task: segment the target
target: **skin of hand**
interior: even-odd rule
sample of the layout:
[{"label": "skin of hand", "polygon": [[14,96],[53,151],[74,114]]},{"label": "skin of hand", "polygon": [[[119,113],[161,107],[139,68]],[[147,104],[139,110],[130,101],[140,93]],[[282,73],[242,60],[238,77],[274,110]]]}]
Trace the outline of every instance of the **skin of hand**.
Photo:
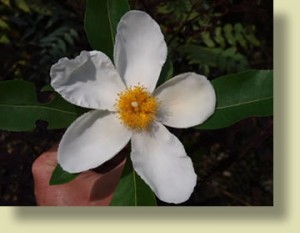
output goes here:
[{"label": "skin of hand", "polygon": [[126,159],[122,159],[117,165],[101,173],[98,173],[92,170],[83,172],[73,180],[65,184],[57,185],[49,185],[49,181],[54,170],[57,164],[57,146],[54,146],[48,151],[40,155],[34,162],[32,166],[32,172],[34,180],[34,189],[37,205],[44,206],[107,206],[110,204],[113,194],[121,175]]}]

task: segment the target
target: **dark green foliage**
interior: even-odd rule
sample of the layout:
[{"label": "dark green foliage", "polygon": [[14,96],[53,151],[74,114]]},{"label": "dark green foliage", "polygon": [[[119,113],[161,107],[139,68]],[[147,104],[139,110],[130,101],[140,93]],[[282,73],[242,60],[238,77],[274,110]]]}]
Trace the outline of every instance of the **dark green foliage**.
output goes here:
[{"label": "dark green foliage", "polygon": [[196,45],[186,45],[180,50],[188,59],[190,64],[197,64],[203,69],[205,74],[209,75],[211,68],[215,68],[220,70],[221,72],[228,73],[246,70],[250,68],[247,60],[242,54],[238,53],[236,47],[231,47],[227,49],[217,48],[209,48]]},{"label": "dark green foliage", "polygon": [[255,69],[260,69],[265,68],[272,69],[272,50],[267,49],[272,43],[272,26],[267,26],[266,20],[272,21],[272,16],[270,17],[269,12],[262,10],[265,4],[270,4],[270,1],[254,1],[242,3],[231,1],[214,0],[214,1],[179,0],[173,1],[159,1],[158,5],[156,0],[151,0],[142,6],[148,8],[155,8],[158,20],[165,34],[169,47],[169,55],[176,68],[173,72],[178,73],[186,71],[186,63],[193,65],[193,69],[210,77],[214,78],[227,73],[243,71],[250,68]]},{"label": "dark green foliage", "polygon": [[82,49],[79,45],[79,39],[82,28],[82,22],[79,21],[75,13],[68,9],[61,7],[57,1],[27,0],[18,1],[16,0],[7,1],[1,0],[7,4],[0,5],[0,47],[1,51],[0,58],[0,80],[6,79],[25,79],[29,81],[33,81],[37,84],[39,88],[49,82],[49,72],[50,66],[56,62],[59,58],[67,56],[73,56]]}]

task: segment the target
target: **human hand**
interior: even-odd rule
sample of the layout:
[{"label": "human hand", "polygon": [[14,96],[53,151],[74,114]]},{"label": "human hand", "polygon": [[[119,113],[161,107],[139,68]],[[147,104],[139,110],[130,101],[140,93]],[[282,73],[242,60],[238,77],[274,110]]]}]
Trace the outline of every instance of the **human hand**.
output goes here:
[{"label": "human hand", "polygon": [[115,167],[104,173],[100,174],[93,171],[89,171],[83,172],[73,180],[68,183],[60,185],[49,185],[49,181],[54,170],[57,164],[57,145],[48,151],[39,156],[32,165],[32,170],[34,181],[34,188],[37,204],[41,206],[106,206],[110,204],[115,188],[119,180],[125,163],[125,159]]}]

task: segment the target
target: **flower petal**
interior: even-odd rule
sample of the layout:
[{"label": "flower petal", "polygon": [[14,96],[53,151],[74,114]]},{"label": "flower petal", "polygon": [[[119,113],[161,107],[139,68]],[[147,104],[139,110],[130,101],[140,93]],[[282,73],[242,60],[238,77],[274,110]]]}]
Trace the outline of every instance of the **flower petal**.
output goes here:
[{"label": "flower petal", "polygon": [[197,177],[194,171],[191,160],[187,155],[181,142],[160,123],[153,124],[152,130],[134,134],[132,137],[132,148],[131,157],[134,169],[151,188],[159,199],[165,202],[176,203],[180,203],[186,201],[190,196],[196,184]]},{"label": "flower petal", "polygon": [[125,89],[125,86],[118,74],[109,58],[103,53],[96,51],[82,51],[80,55],[73,59],[62,58],[55,64],[51,68],[50,72],[51,80],[51,84],[55,90],[59,93],[68,101],[76,105],[88,108],[114,110],[115,101],[118,93]]},{"label": "flower petal", "polygon": [[178,128],[185,128],[201,124],[213,114],[215,110],[216,101],[216,97],[214,89],[212,85],[205,76],[199,75],[195,73],[185,73],[174,77],[166,82],[155,90],[154,94],[161,102],[159,109],[158,118],[159,121],[168,126]]},{"label": "flower petal", "polygon": [[118,25],[114,50],[114,59],[116,67],[120,75],[123,79],[127,87],[134,86],[139,83],[148,88],[149,93],[153,91],[156,85],[162,67],[165,62],[167,54],[167,47],[162,33],[158,24],[146,13],[134,10],[125,14],[121,19]]},{"label": "flower petal", "polygon": [[87,113],[78,118],[75,122],[72,123],[65,133],[59,145],[58,152],[58,162],[64,170],[71,173],[75,173],[88,170],[89,169],[97,167],[113,157],[127,144],[131,136],[131,132],[120,123],[115,114],[107,111],[95,110]]}]

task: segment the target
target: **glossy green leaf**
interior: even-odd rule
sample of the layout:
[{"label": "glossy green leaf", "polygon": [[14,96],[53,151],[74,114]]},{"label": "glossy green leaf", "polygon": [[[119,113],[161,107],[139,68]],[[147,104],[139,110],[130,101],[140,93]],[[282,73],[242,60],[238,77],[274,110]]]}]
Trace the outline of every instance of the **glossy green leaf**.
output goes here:
[{"label": "glossy green leaf", "polygon": [[57,185],[67,183],[71,181],[77,177],[80,173],[76,173],[72,174],[67,172],[63,170],[59,164],[58,164],[54,170],[50,179],[49,184],[52,185]]},{"label": "glossy green leaf", "polygon": [[235,74],[227,75],[213,80],[212,83],[215,89],[217,97],[217,103],[216,110],[213,116],[208,119],[205,123],[195,127],[199,129],[216,129],[229,126],[245,118],[255,116],[269,116],[273,114],[273,71],[264,70],[260,71],[247,71]]},{"label": "glossy green leaf", "polygon": [[130,9],[127,0],[87,0],[86,6],[85,21],[85,30],[90,44],[93,49],[98,50],[103,52],[107,55],[112,59],[113,57],[113,52],[116,29],[118,23],[121,17]]},{"label": "glossy green leaf", "polygon": [[110,205],[115,206],[156,206],[156,199],[154,194],[152,191],[136,173],[133,169],[132,164],[130,159],[127,159],[121,178],[117,186],[115,191]]},{"label": "glossy green leaf", "polygon": [[54,99],[47,103],[41,103],[37,101],[36,91],[33,83],[20,80],[12,80],[8,81],[4,81],[0,82],[0,129],[12,131],[27,131],[35,129],[35,122],[38,120],[43,120],[48,122],[48,129],[55,129],[68,127],[82,112],[80,112],[79,108],[69,103],[60,97],[58,94],[54,93]]}]

